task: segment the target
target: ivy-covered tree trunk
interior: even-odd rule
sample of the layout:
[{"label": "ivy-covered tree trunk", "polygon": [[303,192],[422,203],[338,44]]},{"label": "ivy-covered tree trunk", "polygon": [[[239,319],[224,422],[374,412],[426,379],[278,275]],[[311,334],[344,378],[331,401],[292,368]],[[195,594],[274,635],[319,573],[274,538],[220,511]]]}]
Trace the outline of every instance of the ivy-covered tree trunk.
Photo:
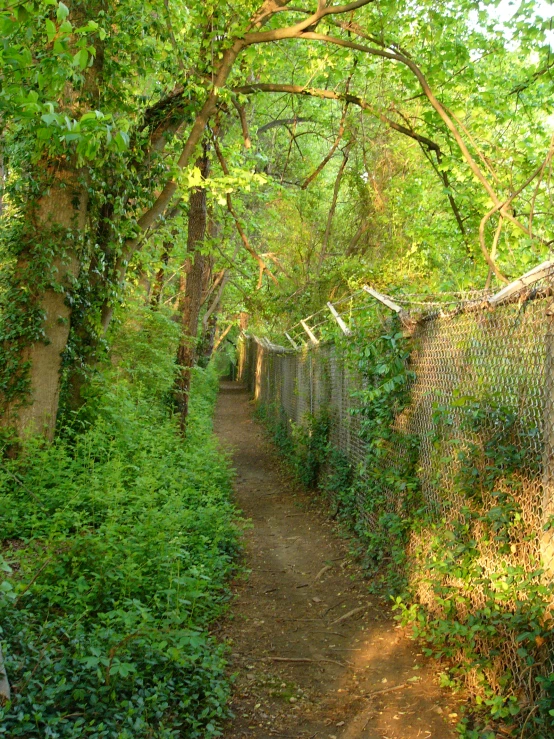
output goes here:
[{"label": "ivy-covered tree trunk", "polygon": [[199,364],[204,367],[207,367],[214,351],[216,331],[217,330],[218,316],[215,310],[209,317],[206,323],[203,327],[202,337],[200,342],[199,359]]},{"label": "ivy-covered tree trunk", "polygon": [[89,263],[87,275],[81,277],[79,291],[75,298],[73,309],[71,331],[69,338],[72,355],[72,362],[67,368],[67,374],[62,380],[62,387],[65,409],[74,412],[78,411],[85,402],[84,390],[105,348],[103,341],[104,336],[99,327],[99,318],[101,307],[107,299],[106,294],[110,292],[109,270],[110,262],[114,260],[109,248],[109,234],[106,228],[101,227],[96,230],[95,251]]},{"label": "ivy-covered tree trunk", "polygon": [[[198,327],[204,281],[205,258],[199,251],[199,247],[205,237],[207,221],[206,190],[202,187],[196,187],[191,193],[189,203],[187,242],[187,259],[183,270],[185,281],[184,290],[179,299],[179,311],[181,318],[181,335],[177,355],[179,370],[176,382],[176,397],[181,433],[185,433],[189,407],[189,396],[192,368],[196,359]],[[209,170],[209,161],[205,151],[203,157],[196,162],[204,179],[207,175]]]},{"label": "ivy-covered tree trunk", "polygon": [[66,347],[70,328],[71,308],[67,298],[79,273],[81,248],[87,208],[87,189],[83,172],[78,170],[65,159],[41,165],[35,180],[40,182],[40,196],[30,200],[12,234],[13,268],[9,276],[0,331],[1,376],[0,395],[1,411],[0,428],[21,438],[34,434],[42,434],[49,439],[53,438],[59,401],[62,354]]}]

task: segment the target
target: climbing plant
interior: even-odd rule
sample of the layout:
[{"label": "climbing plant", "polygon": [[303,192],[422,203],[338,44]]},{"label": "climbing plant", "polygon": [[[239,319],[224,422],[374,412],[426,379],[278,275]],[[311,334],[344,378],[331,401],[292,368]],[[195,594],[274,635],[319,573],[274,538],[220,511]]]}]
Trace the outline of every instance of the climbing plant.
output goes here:
[{"label": "climbing plant", "polygon": [[[444,490],[445,512],[439,519],[419,518],[411,552],[410,577],[413,595],[423,597],[425,606],[398,599],[396,604],[405,623],[413,623],[415,635],[426,643],[426,652],[443,660],[445,684],[469,684],[476,697],[483,726],[491,718],[510,726],[524,725],[523,736],[547,736],[552,728],[553,703],[550,682],[545,675],[544,665],[552,648],[549,622],[551,590],[544,580],[544,570],[534,547],[536,537],[535,522],[525,504],[523,477],[540,475],[541,456],[536,447],[537,428],[522,419],[517,409],[496,394],[478,396],[456,395],[452,404],[436,403],[434,418],[437,478],[434,482],[438,490]],[[465,720],[468,737],[489,736],[476,729],[474,717]],[[452,435],[453,413],[457,414],[457,428],[463,431],[463,441]],[[516,655],[515,661],[508,658],[507,644]],[[461,508],[452,504],[456,496],[464,502]],[[526,685],[525,694],[515,687]],[[422,594],[432,594],[432,601]]]}]

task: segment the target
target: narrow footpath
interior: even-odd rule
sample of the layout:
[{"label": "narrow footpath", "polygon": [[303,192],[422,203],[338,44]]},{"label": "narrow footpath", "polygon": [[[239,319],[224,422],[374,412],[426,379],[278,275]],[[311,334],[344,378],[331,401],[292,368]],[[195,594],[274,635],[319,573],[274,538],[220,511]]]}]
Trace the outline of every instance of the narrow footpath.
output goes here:
[{"label": "narrow footpath", "polygon": [[454,739],[458,716],[451,694],[438,688],[435,670],[393,621],[388,603],[369,594],[367,582],[349,555],[348,541],[341,537],[337,525],[328,519],[323,501],[296,488],[286,476],[260,425],[252,419],[252,408],[245,390],[235,383],[222,383],[216,414],[215,429],[224,447],[231,451],[236,472],[236,502],[252,525],[245,533],[245,563],[250,576],[236,582],[231,617],[222,626],[219,635],[231,645],[231,667],[236,676],[232,706],[235,717],[224,730],[224,739],[286,737],[304,737],[314,739]]}]

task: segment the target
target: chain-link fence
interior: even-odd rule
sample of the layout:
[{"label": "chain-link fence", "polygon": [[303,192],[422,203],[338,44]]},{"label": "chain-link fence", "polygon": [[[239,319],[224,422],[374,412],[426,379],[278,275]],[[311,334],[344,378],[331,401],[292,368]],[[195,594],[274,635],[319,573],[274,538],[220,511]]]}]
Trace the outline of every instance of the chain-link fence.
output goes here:
[{"label": "chain-link fence", "polygon": [[[432,303],[407,297],[400,302],[410,338],[409,377],[409,402],[394,419],[395,434],[381,463],[384,473],[406,454],[402,438],[417,438],[417,475],[428,526],[413,530],[407,547],[412,591],[431,617],[456,619],[468,624],[468,614],[485,613],[492,600],[497,604],[496,616],[489,621],[497,636],[494,647],[483,630],[475,629],[471,652],[487,655],[480,665],[465,665],[466,684],[483,695],[483,670],[487,687],[497,694],[506,694],[506,678],[523,705],[533,706],[545,688],[536,677],[550,673],[552,649],[542,631],[523,638],[511,617],[523,610],[527,613],[540,588],[542,601],[548,601],[554,562],[554,543],[549,522],[554,513],[554,328],[550,308],[552,291],[550,274],[495,306],[481,296]],[[373,381],[351,365],[352,352],[344,352],[333,341],[309,342],[300,349],[289,349],[252,337],[244,337],[239,350],[239,375],[266,412],[284,419],[289,426],[307,424],[309,418],[325,412],[329,420],[329,442],[363,474],[379,474],[363,467],[369,451],[360,429],[363,388]],[[358,517],[369,530],[377,528],[384,509],[398,510],[398,489],[387,489],[387,474],[382,474],[383,504],[377,511],[366,498],[375,485],[357,485]],[[471,552],[472,577],[428,564],[437,556],[436,531],[459,544],[460,561]],[[548,621],[549,605],[538,609],[541,629]],[[457,661],[469,659],[462,648]],[[364,347],[359,334],[355,346]],[[369,345],[375,335],[364,336]]]}]

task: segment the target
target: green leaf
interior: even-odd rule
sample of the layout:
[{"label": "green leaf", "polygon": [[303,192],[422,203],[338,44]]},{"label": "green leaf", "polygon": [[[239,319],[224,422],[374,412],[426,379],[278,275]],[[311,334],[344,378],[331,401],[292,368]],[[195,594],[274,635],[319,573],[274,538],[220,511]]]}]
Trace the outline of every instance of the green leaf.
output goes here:
[{"label": "green leaf", "polygon": [[79,66],[82,70],[86,68],[88,62],[89,56],[87,49],[82,49],[73,56],[73,62],[72,62],[74,66]]},{"label": "green leaf", "polygon": [[45,22],[45,24],[48,40],[50,42],[53,40],[57,32],[57,29],[55,25],[51,20],[47,19]]},{"label": "green leaf", "polygon": [[124,151],[128,146],[129,142],[129,138],[127,134],[121,131],[120,130],[113,139],[115,145],[118,151]]},{"label": "green leaf", "polygon": [[58,3],[57,14],[57,18],[60,22],[61,21],[65,20],[68,16],[69,14],[69,10],[67,6],[60,0]]}]

